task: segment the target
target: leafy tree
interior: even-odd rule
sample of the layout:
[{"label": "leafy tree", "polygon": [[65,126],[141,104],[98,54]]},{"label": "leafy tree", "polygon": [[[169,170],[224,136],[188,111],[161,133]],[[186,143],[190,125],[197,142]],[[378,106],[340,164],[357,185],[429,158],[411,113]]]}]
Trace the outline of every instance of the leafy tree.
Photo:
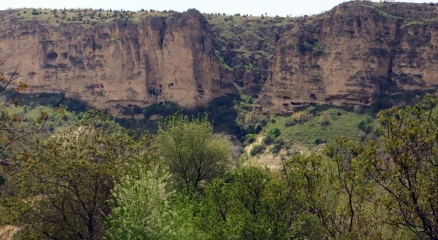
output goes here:
[{"label": "leafy tree", "polygon": [[313,154],[295,156],[285,162],[283,168],[285,188],[291,189],[291,194],[295,196],[293,200],[301,210],[301,218],[306,220],[298,229],[297,233],[310,239],[351,239],[364,237],[372,239],[410,239],[409,235],[395,227],[385,224],[387,216],[381,203],[381,193],[375,184],[371,182],[367,171],[366,150],[367,149],[354,142],[342,138],[337,140],[336,144],[329,146],[326,150],[329,157]]},{"label": "leafy tree", "polygon": [[321,221],[314,224],[315,229],[320,228],[322,224],[326,230],[323,236],[330,232],[328,229],[328,223],[325,222],[330,220],[325,218],[324,206],[325,204],[330,205],[336,202],[330,197],[330,184],[331,186],[330,178],[328,174],[330,168],[326,160],[322,156],[314,154],[308,155],[297,155],[285,161],[283,165],[283,173],[285,181],[285,185],[290,189],[294,191],[293,193],[296,197],[297,203],[299,202],[303,211],[307,211],[311,214],[318,217]]},{"label": "leafy tree", "polygon": [[157,239],[170,238],[172,229],[172,213],[170,212],[169,199],[170,194],[166,189],[166,185],[170,175],[156,165],[149,170],[145,165],[138,164],[135,169],[136,174],[130,174],[124,177],[119,184],[115,185],[114,192],[116,207],[112,209],[109,221],[109,228],[106,234],[108,239]]},{"label": "leafy tree", "polygon": [[266,218],[264,218],[260,215],[262,210],[262,199],[267,188],[268,179],[272,178],[267,171],[257,168],[243,168],[234,171],[228,174],[225,179],[217,178],[206,188],[206,199],[201,203],[200,222],[201,229],[207,232],[212,239],[242,239],[246,238],[255,239],[260,239],[267,236]]},{"label": "leafy tree", "polygon": [[223,174],[229,166],[230,154],[230,144],[226,139],[214,135],[212,125],[208,121],[206,117],[195,117],[191,118],[177,114],[162,121],[159,126],[157,141],[161,157],[169,168],[170,173],[173,175],[178,186],[182,187],[189,191],[193,190],[200,189],[200,183],[204,181],[209,181],[214,178]]},{"label": "leafy tree", "polygon": [[301,196],[295,194],[297,188],[289,187],[284,180],[268,170],[256,167],[244,167],[233,171],[227,174],[225,178],[217,178],[208,186],[205,192],[205,199],[200,203],[199,218],[200,229],[206,232],[207,238],[216,239],[281,239],[304,238],[316,237],[316,235],[311,235],[311,228],[316,218],[306,213],[305,209],[299,199]]},{"label": "leafy tree", "polygon": [[155,164],[151,165],[140,164],[136,164],[114,189],[115,203],[116,207],[113,208],[108,220],[108,230],[106,234],[106,239],[195,239],[197,232],[195,231],[193,219],[193,212],[194,202],[180,194],[173,192],[169,192],[166,187],[170,180],[170,175],[167,170],[162,168]]},{"label": "leafy tree", "polygon": [[[13,154],[9,149],[14,143],[26,138],[42,129],[47,119],[47,112],[41,112],[40,116],[34,121],[26,121],[21,114],[11,113],[6,109],[11,106],[17,106],[18,102],[16,99],[12,98],[13,94],[25,91],[27,87],[27,84],[21,82],[15,83],[19,76],[18,67],[8,76],[4,75],[4,73],[0,73],[0,96],[7,100],[0,100],[0,156],[1,154],[0,165],[10,165],[9,159],[10,160]],[[4,64],[0,60],[0,66]]]},{"label": "leafy tree", "polygon": [[9,200],[8,204],[15,219],[14,225],[22,226],[21,236],[27,239],[39,239],[43,238],[62,239],[102,239],[105,229],[103,224],[105,217],[110,211],[109,201],[112,197],[111,191],[127,163],[142,160],[147,152],[144,147],[135,145],[128,133],[107,119],[100,111],[90,111],[85,114],[80,124],[67,129],[63,132],[38,142],[35,152],[23,153],[20,158],[16,159],[15,165],[19,167],[15,174],[15,184],[19,190],[19,195]]},{"label": "leafy tree", "polygon": [[[0,217],[0,225],[7,220],[3,213],[4,209],[5,196],[13,194],[14,190],[13,186],[8,180],[10,177],[6,170],[11,167],[11,160],[18,151],[29,148],[28,143],[30,137],[35,133],[41,130],[44,126],[48,116],[46,112],[41,112],[36,118],[31,120],[24,118],[22,113],[15,111],[19,102],[13,97],[17,93],[23,92],[27,87],[27,85],[21,82],[17,82],[18,77],[19,79],[18,67],[12,70],[8,69],[3,69],[3,64],[0,60]],[[12,72],[7,75],[6,72]]]},{"label": "leafy tree", "polygon": [[378,117],[382,125],[380,132],[382,136],[383,150],[375,143],[370,149],[371,171],[370,175],[388,196],[382,202],[388,211],[388,215],[392,216],[390,223],[410,230],[420,239],[438,239],[438,111],[438,96],[426,96],[421,102],[415,105],[402,108],[393,108],[379,113]]},{"label": "leafy tree", "polygon": [[[325,227],[333,238],[345,238],[350,239],[365,236],[377,239],[392,239],[397,232],[394,228],[384,224],[386,217],[382,210],[382,206],[379,201],[377,186],[371,182],[367,171],[366,148],[358,143],[344,138],[338,138],[335,144],[331,145],[326,148],[326,154],[330,157],[327,159],[329,170],[328,181],[331,185],[327,196],[330,201],[325,202],[321,207],[320,217],[323,221]],[[322,200],[325,197],[320,196]]]}]

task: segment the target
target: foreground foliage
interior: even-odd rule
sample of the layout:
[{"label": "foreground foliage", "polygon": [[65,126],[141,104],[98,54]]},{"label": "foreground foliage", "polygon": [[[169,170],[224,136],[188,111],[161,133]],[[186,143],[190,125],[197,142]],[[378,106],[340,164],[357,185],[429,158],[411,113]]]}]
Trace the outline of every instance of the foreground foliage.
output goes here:
[{"label": "foreground foliage", "polygon": [[373,179],[389,197],[388,201],[383,203],[390,216],[389,222],[403,228],[407,228],[422,239],[438,239],[438,97],[426,96],[421,102],[413,106],[402,108],[395,108],[378,113],[383,125],[381,132],[383,139],[384,154],[378,154],[380,149],[378,145],[374,145],[371,159],[374,167],[373,172]]},{"label": "foreground foliage", "polygon": [[115,182],[126,164],[142,158],[143,151],[137,147],[127,133],[105,117],[101,112],[91,111],[86,114],[78,126],[74,126],[56,135],[44,140],[39,141],[34,152],[24,153],[15,160],[18,167],[14,181],[18,191],[17,196],[10,199],[8,203],[13,210],[16,224],[24,227],[20,235],[27,239],[42,238],[67,239],[101,239],[105,231],[103,223],[106,215],[110,212],[109,200]]},{"label": "foreground foliage", "polygon": [[159,130],[157,137],[157,142],[161,156],[173,177],[176,183],[180,188],[184,188],[188,191],[197,190],[201,188],[200,184],[204,181],[209,181],[222,174],[226,171],[230,163],[230,144],[226,139],[214,135],[212,125],[208,121],[206,117],[195,117],[191,118],[178,114],[164,120],[160,123]]},{"label": "foreground foliage", "polygon": [[193,219],[193,202],[188,198],[175,192],[169,192],[166,187],[171,178],[166,168],[163,168],[155,164],[150,165],[138,164],[132,171],[122,179],[120,183],[114,189],[115,202],[116,207],[112,211],[108,219],[108,230],[106,234],[106,239],[195,239],[197,233],[194,228]]},{"label": "foreground foliage", "polygon": [[[378,116],[381,126],[375,139],[364,144],[342,137],[324,148],[323,154],[298,154],[284,161],[280,170],[245,165],[229,169],[229,142],[212,134],[211,124],[204,118],[191,118],[176,115],[162,122],[156,138],[148,135],[136,139],[98,112],[88,112],[78,125],[37,142],[35,150],[22,153],[15,160],[11,174],[14,185],[9,198],[0,207],[0,211],[5,217],[2,224],[14,224],[21,227],[20,236],[26,239],[261,239],[437,239],[438,185],[438,97],[426,96],[423,101],[413,106],[382,111]],[[270,132],[274,139],[283,136],[283,131],[273,128]]]},{"label": "foreground foliage", "polygon": [[217,179],[207,188],[205,197],[200,206],[199,224],[201,230],[205,232],[209,239],[280,239],[303,238],[321,238],[320,232],[314,231],[318,226],[311,230],[309,227],[315,223],[315,218],[310,215],[305,214],[303,203],[300,195],[296,195],[297,188],[293,188],[286,183],[285,179],[279,179],[275,176],[271,174],[269,170],[256,167],[245,167],[231,172],[222,179]]},{"label": "foreground foliage", "polygon": [[[18,103],[16,99],[11,97],[15,93],[19,93],[25,91],[27,87],[27,85],[21,82],[17,82],[18,77],[19,79],[18,67],[7,75],[2,72],[5,71],[11,71],[11,69],[4,69],[0,68],[0,165],[10,165],[9,161],[14,153],[14,149],[11,149],[13,145],[39,131],[43,128],[48,116],[46,112],[42,111],[39,114],[35,119],[27,119],[23,117],[23,114],[11,112],[8,108],[13,107],[17,107]],[[4,64],[0,61],[0,67]]]}]

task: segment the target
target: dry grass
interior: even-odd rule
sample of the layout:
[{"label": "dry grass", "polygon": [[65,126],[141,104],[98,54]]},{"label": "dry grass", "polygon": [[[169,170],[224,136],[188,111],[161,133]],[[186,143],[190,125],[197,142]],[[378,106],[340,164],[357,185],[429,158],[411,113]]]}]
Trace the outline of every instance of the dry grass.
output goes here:
[{"label": "dry grass", "polygon": [[1,227],[0,228],[0,240],[12,240],[14,235],[19,231],[19,227],[14,226],[10,225],[6,225]]}]

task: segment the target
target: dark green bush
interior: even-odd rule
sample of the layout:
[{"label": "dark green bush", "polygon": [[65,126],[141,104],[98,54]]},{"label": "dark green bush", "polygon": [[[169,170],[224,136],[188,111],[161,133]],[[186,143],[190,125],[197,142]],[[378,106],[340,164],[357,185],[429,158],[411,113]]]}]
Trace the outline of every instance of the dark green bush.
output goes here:
[{"label": "dark green bush", "polygon": [[326,140],[320,139],[321,138],[317,138],[314,140],[314,144],[317,145],[324,143],[326,143]]},{"label": "dark green bush", "polygon": [[275,154],[278,154],[279,153],[281,149],[281,145],[276,145],[275,143],[272,147],[272,148],[271,152]]},{"label": "dark green bush", "polygon": [[361,120],[358,124],[358,129],[363,131],[367,134],[371,132],[372,130],[372,125],[370,125],[371,121],[370,117],[369,119],[365,120]]},{"label": "dark green bush", "polygon": [[361,120],[358,124],[358,129],[363,130],[366,126],[366,124],[365,120]]},{"label": "dark green bush", "polygon": [[6,180],[1,174],[0,176],[0,186],[4,185],[6,181]]},{"label": "dark green bush", "polygon": [[321,116],[320,120],[319,118],[319,123],[320,125],[325,127],[330,125],[331,123],[328,118],[327,116]]},{"label": "dark green bush", "polygon": [[282,138],[277,138],[274,140],[274,144],[280,145],[284,145],[285,144],[285,140]]},{"label": "dark green bush", "polygon": [[282,148],[285,144],[285,142],[283,138],[276,138],[274,141],[271,152],[275,154],[279,153]]},{"label": "dark green bush", "polygon": [[254,156],[261,153],[265,150],[266,146],[263,144],[258,144],[260,145],[256,145],[251,149],[250,154],[252,156]]},{"label": "dark green bush", "polygon": [[251,144],[251,143],[255,142],[256,138],[256,135],[254,134],[247,134],[245,138],[245,140],[244,144],[247,145]]},{"label": "dark green bush", "polygon": [[276,136],[274,137],[276,138],[281,135],[281,132],[279,128],[272,128],[274,129],[270,129],[268,133],[268,134]]},{"label": "dark green bush", "polygon": [[262,127],[266,126],[268,122],[267,121],[264,117],[261,121],[261,125]]},{"label": "dark green bush", "polygon": [[265,136],[263,140],[263,143],[267,145],[271,145],[274,141],[275,139],[275,135],[271,134],[269,134]]},{"label": "dark green bush", "polygon": [[316,112],[316,108],[313,106],[311,106],[307,108],[307,111],[311,114],[315,114]]}]

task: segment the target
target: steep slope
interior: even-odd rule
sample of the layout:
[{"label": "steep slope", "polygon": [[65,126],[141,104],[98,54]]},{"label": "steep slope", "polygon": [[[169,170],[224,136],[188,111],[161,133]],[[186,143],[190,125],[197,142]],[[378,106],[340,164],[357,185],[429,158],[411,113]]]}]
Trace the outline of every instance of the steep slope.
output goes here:
[{"label": "steep slope", "polygon": [[5,64],[0,67],[0,72],[11,73],[17,65],[23,82],[29,84],[28,93],[52,92],[83,100],[93,106],[109,110],[112,115],[121,115],[126,107],[136,109],[158,103],[174,102],[186,108],[194,108],[207,105],[216,98],[235,93],[250,95],[257,99],[254,109],[264,113],[290,113],[297,107],[314,104],[328,104],[351,107],[369,105],[384,96],[415,90],[436,90],[438,83],[438,7],[433,4],[391,3],[376,3],[364,1],[356,1],[344,3],[325,13],[297,18],[236,15],[201,14],[194,9],[183,13],[147,11],[132,12],[79,9],[75,10],[19,9],[0,12],[0,58]]},{"label": "steep slope", "polygon": [[256,17],[238,14],[231,16],[207,14],[206,17],[212,27],[215,37],[214,41],[216,52],[221,68],[221,74],[224,79],[232,79],[236,87],[240,89],[243,94],[257,96],[268,78],[270,73],[270,69],[277,44],[285,25],[293,20],[293,18],[270,17]]},{"label": "steep slope", "polygon": [[436,89],[438,85],[438,12],[436,6],[427,4],[350,2],[342,4],[326,13],[311,17],[304,17],[287,26],[278,44],[271,69],[272,73],[260,99],[260,109],[264,112],[282,113],[291,111],[298,106],[313,104],[328,104],[345,106],[368,105],[382,95],[399,93],[408,90],[425,89]]},{"label": "steep slope", "polygon": [[[17,66],[21,77],[20,81],[24,81],[28,84],[30,93],[45,92],[62,92],[71,97],[81,99],[98,108],[112,108],[112,114],[118,114],[118,106],[144,106],[172,101],[184,107],[191,108],[207,104],[213,99],[226,93],[229,89],[224,89],[220,78],[219,65],[214,56],[212,31],[204,18],[197,10],[190,10],[184,13],[157,14],[144,12],[138,14],[136,22],[120,18],[91,26],[78,21],[56,24],[52,21],[39,18],[27,19],[19,14],[23,11],[15,10],[11,13],[3,11],[0,26],[0,56],[5,64],[2,69],[9,72]],[[83,11],[80,15],[87,15]]]}]

